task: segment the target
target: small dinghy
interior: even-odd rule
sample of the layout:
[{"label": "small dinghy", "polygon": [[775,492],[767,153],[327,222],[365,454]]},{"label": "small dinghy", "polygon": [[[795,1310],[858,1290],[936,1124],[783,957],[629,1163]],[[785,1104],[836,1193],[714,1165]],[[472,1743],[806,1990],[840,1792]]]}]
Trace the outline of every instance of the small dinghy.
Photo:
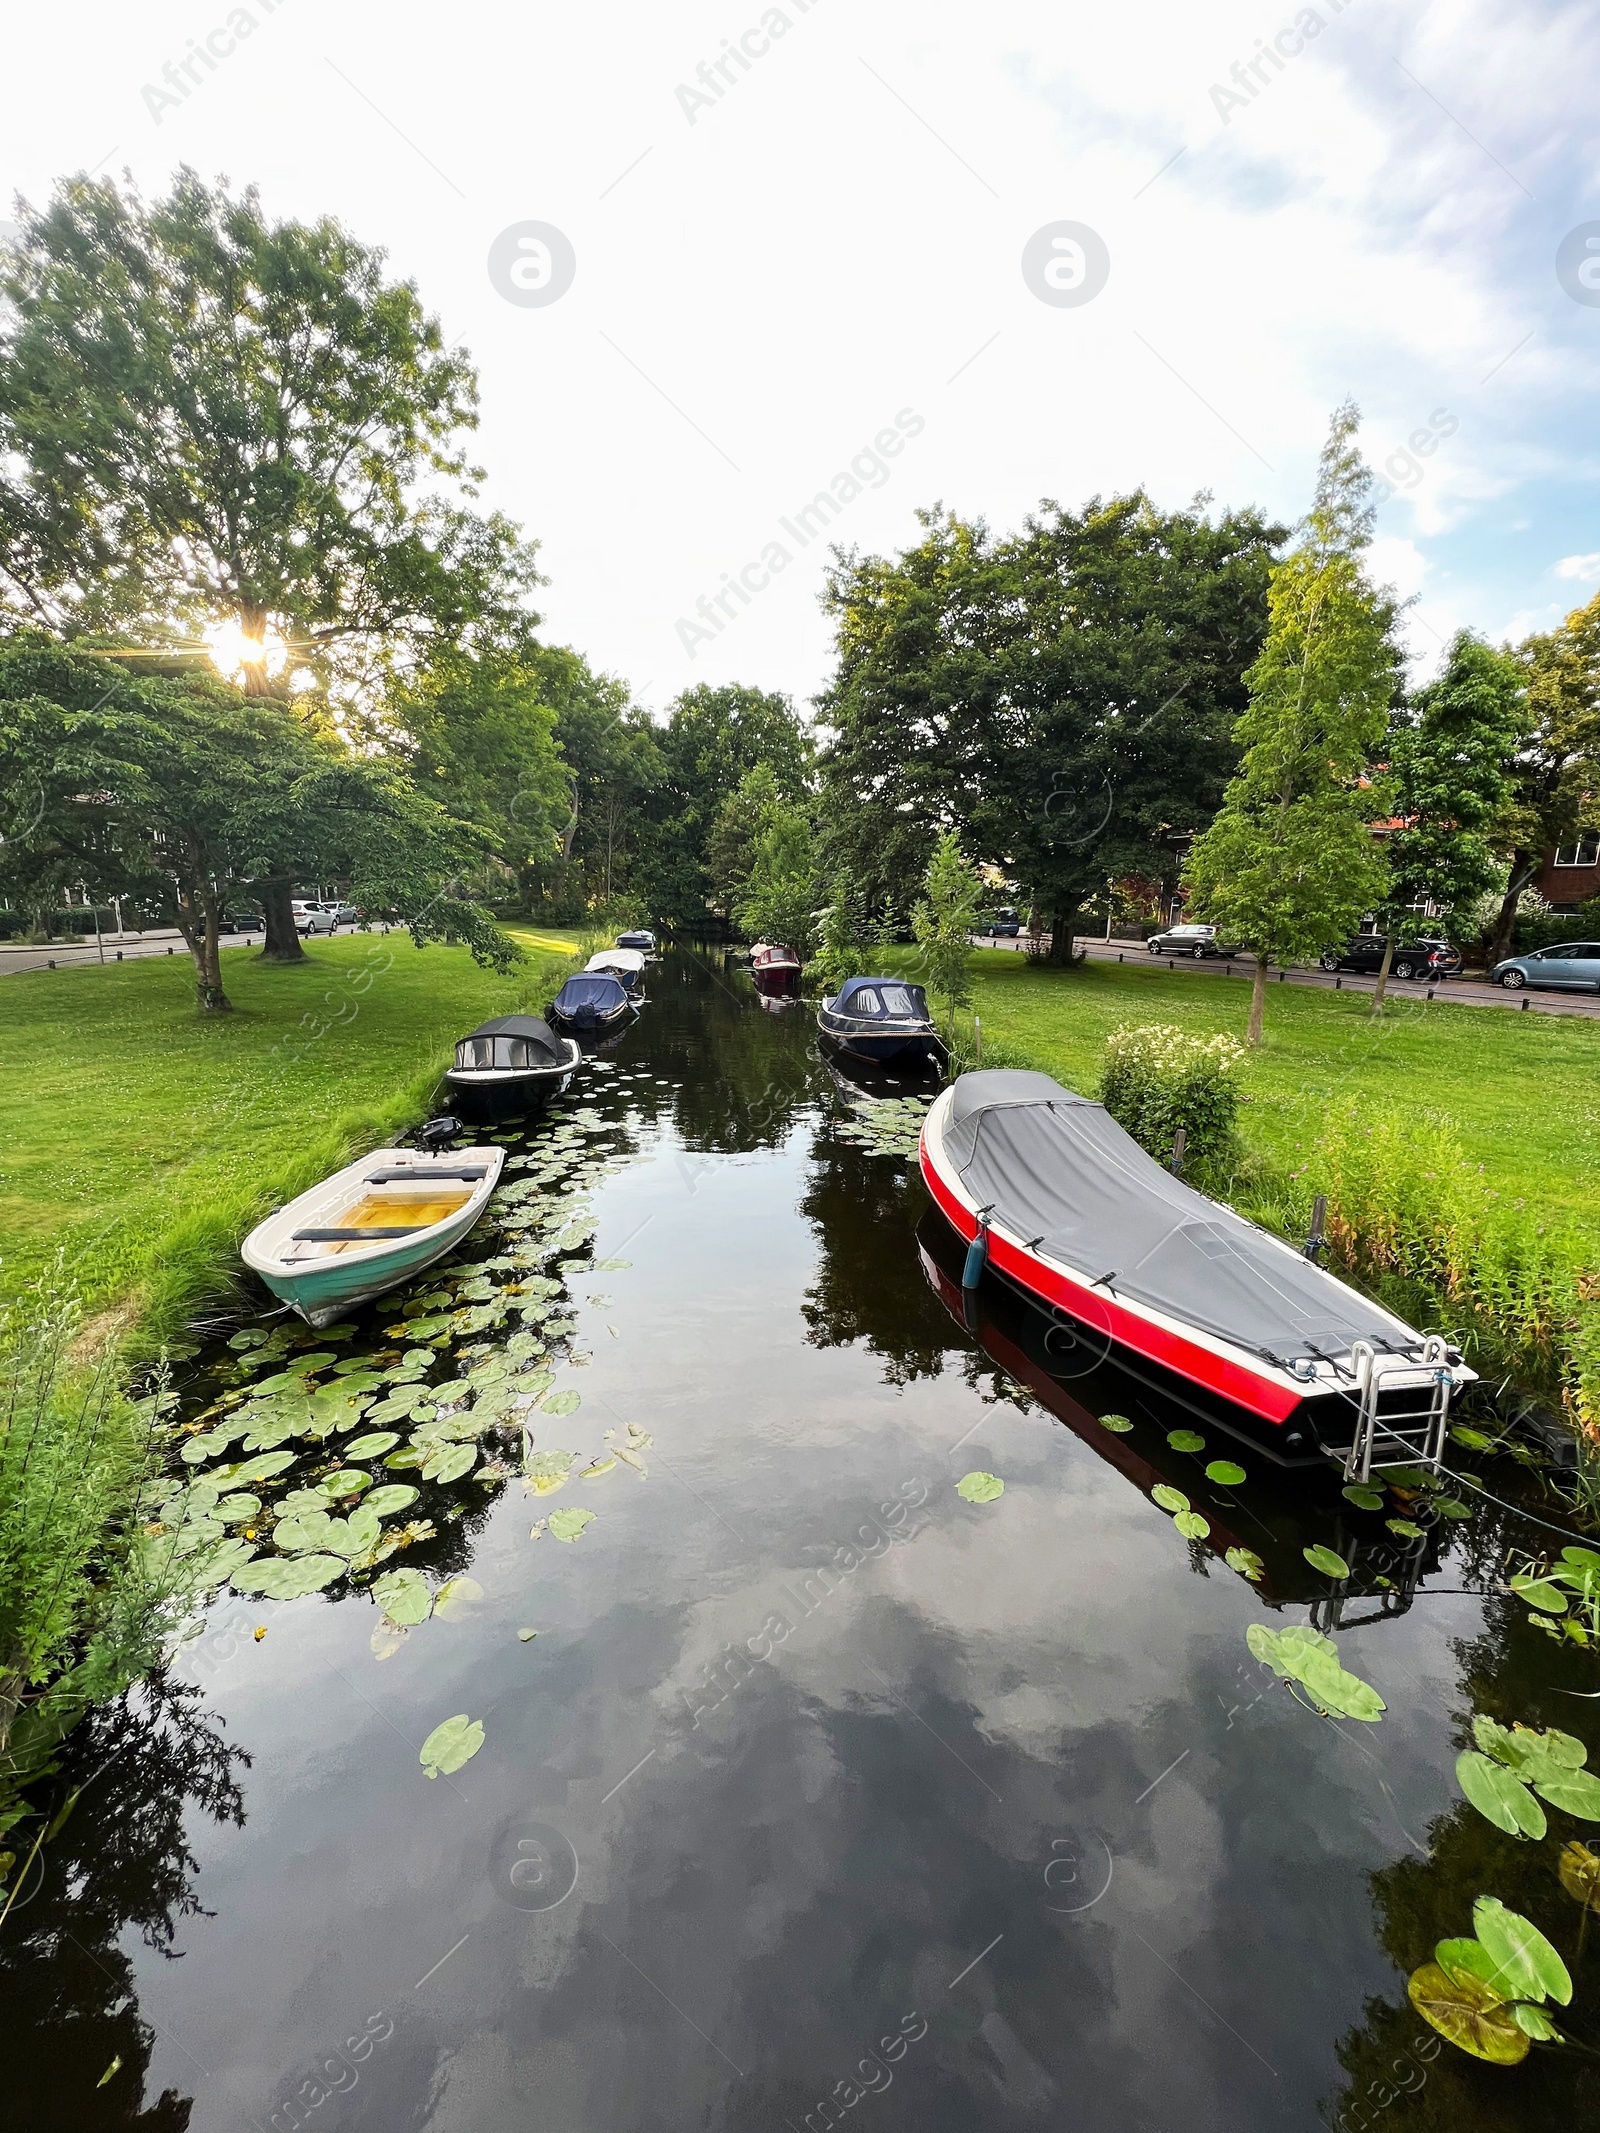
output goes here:
[{"label": "small dinghy", "polygon": [[1372,1465],[1439,1462],[1451,1395],[1476,1375],[1439,1334],[1424,1336],[1283,1241],[1186,1185],[1147,1155],[1103,1108],[1040,1073],[994,1070],[964,1074],[931,1106],[921,1134],[920,1165],[930,1192],[957,1234],[972,1242],[962,1286],[975,1289],[986,1266],[1086,1331],[1116,1362],[1159,1366],[1290,1449],[1318,1445],[1364,1477]]},{"label": "small dinghy", "polygon": [[642,990],[645,967],[645,954],[634,948],[618,947],[602,951],[592,957],[586,966],[586,974],[612,976],[622,983],[631,996],[637,996]]},{"label": "small dinghy", "polygon": [[465,1114],[493,1121],[520,1115],[560,1092],[583,1056],[575,1039],[559,1037],[544,1020],[533,1016],[516,1015],[489,1020],[456,1044],[454,1062],[446,1076],[453,1104]]},{"label": "small dinghy", "polygon": [[568,977],[549,1009],[549,1018],[557,1027],[582,1033],[609,1033],[619,1029],[635,1011],[626,988],[616,975],[608,973],[585,973]]},{"label": "small dinghy", "polygon": [[799,993],[802,968],[800,959],[792,949],[786,946],[757,941],[750,950],[751,975],[757,991],[766,997],[777,998],[793,997]]},{"label": "small dinghy", "polygon": [[496,1186],[505,1160],[504,1148],[490,1146],[451,1150],[382,1149],[365,1156],[305,1192],[257,1226],[241,1246],[244,1262],[315,1329],[331,1324],[352,1309],[418,1274],[458,1243],[479,1220]]},{"label": "small dinghy", "polygon": [[817,1018],[821,1037],[850,1057],[874,1065],[904,1067],[943,1055],[944,1049],[922,987],[894,977],[859,977],[848,980],[834,999],[823,1001]]}]

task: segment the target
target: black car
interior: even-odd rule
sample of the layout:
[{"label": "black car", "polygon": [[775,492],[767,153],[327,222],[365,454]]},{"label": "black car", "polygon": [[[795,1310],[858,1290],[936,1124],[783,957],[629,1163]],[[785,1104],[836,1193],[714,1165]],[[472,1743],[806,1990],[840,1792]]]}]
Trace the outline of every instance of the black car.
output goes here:
[{"label": "black car", "polygon": [[1015,938],[1019,936],[1021,924],[1019,911],[1014,907],[1004,907],[991,917],[981,922],[977,930],[980,935],[992,938]]},{"label": "black car", "polygon": [[[1414,937],[1395,947],[1390,973],[1400,980],[1421,979],[1434,980],[1458,974],[1463,966],[1461,955],[1442,937]],[[1320,958],[1321,969],[1331,972],[1347,971],[1376,976],[1381,968],[1389,937],[1381,933],[1359,934],[1337,948],[1326,950]]]},{"label": "black car", "polygon": [[219,922],[219,931],[223,933],[242,934],[265,933],[265,920],[261,914],[251,911],[224,913]]}]

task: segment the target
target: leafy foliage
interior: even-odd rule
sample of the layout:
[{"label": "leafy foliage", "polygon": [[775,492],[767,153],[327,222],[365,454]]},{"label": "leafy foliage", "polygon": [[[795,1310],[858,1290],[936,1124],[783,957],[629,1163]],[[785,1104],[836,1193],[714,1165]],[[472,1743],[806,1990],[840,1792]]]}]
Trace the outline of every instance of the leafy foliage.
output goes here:
[{"label": "leafy foliage", "polygon": [[1186,1135],[1185,1161],[1223,1160],[1233,1148],[1238,1102],[1236,1071],[1245,1054],[1233,1040],[1220,1034],[1202,1039],[1168,1024],[1123,1027],[1108,1037],[1100,1093],[1108,1111],[1157,1161],[1170,1162],[1180,1127]]}]

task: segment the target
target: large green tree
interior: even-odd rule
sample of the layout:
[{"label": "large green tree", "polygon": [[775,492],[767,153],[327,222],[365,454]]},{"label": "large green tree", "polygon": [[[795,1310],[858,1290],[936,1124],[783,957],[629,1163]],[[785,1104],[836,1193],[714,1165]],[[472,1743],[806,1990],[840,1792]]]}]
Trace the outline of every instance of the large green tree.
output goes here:
[{"label": "large green tree", "polygon": [[843,558],[828,582],[839,665],[819,707],[833,734],[821,767],[829,859],[845,862],[874,907],[907,907],[941,833],[955,829],[969,854],[1001,869],[1051,918],[1055,959],[1068,961],[1077,913],[1114,876],[1175,884],[1182,840],[1209,821],[1238,758],[1233,729],[1246,697],[1240,677],[1260,646],[1271,552],[1286,533],[1253,510],[1210,516],[1206,498],[1165,513],[1141,491],[1073,511],[1048,503],[1017,534],[997,539],[983,523],[926,511],[921,542],[896,558]]},{"label": "large green tree", "polygon": [[1261,1044],[1267,967],[1311,956],[1355,927],[1366,910],[1384,901],[1387,868],[1370,824],[1385,796],[1365,775],[1381,748],[1397,683],[1393,597],[1371,585],[1363,565],[1374,516],[1367,499],[1373,482],[1355,443],[1359,412],[1348,402],[1335,412],[1320,462],[1314,501],[1294,550],[1271,572],[1267,637],[1246,679],[1251,700],[1236,729],[1244,757],[1215,820],[1191,848],[1187,877],[1195,910],[1256,956],[1249,1015],[1249,1042]]},{"label": "large green tree", "polygon": [[1570,613],[1556,630],[1529,638],[1517,650],[1526,680],[1527,726],[1507,794],[1492,833],[1493,845],[1507,866],[1507,883],[1490,950],[1490,963],[1511,954],[1520,899],[1533,884],[1550,849],[1570,841],[1579,829],[1600,826],[1600,596],[1598,592],[1585,606]]},{"label": "large green tree", "polygon": [[1373,1014],[1381,1013],[1398,928],[1425,902],[1443,914],[1452,931],[1460,931],[1459,915],[1500,878],[1489,830],[1505,807],[1525,726],[1524,675],[1515,659],[1464,630],[1455,635],[1442,674],[1403,704],[1392,721],[1388,752],[1396,825],[1386,841],[1390,875],[1381,914],[1388,937],[1374,998]]},{"label": "large green tree", "polygon": [[[254,647],[275,631],[293,668],[396,660],[426,647],[524,639],[533,554],[510,522],[471,508],[476,479],[460,440],[477,422],[477,380],[465,350],[448,348],[412,283],[387,279],[383,256],[327,218],[313,224],[268,221],[253,189],[236,196],[181,169],[169,197],[152,203],[108,178],[63,180],[47,207],[18,203],[19,229],[0,271],[0,448],[8,462],[0,503],[9,600],[33,619],[198,630],[230,618]],[[245,660],[246,687],[267,687],[265,660]]]}]

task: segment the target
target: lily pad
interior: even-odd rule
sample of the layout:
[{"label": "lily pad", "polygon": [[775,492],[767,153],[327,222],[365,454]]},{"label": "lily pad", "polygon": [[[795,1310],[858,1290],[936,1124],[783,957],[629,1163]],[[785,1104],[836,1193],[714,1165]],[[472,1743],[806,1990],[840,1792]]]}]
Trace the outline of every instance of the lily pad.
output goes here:
[{"label": "lily pad", "polygon": [[1210,1531],[1209,1521],[1201,1514],[1193,1509],[1175,1514],[1173,1523],[1177,1531],[1186,1539],[1197,1540],[1206,1538]]},{"label": "lily pad", "polygon": [[1547,1613],[1559,1615],[1567,1612],[1568,1598],[1559,1585],[1552,1581],[1520,1574],[1509,1581],[1509,1588],[1533,1607]]},{"label": "lily pad", "polygon": [[532,1641],[538,1636],[538,1631],[531,1627],[523,1626],[518,1628],[517,1634],[519,1642],[527,1642]]},{"label": "lily pad", "polygon": [[239,1464],[227,1472],[227,1479],[232,1484],[247,1484],[271,1479],[294,1464],[295,1456],[292,1452],[278,1451],[258,1455]]},{"label": "lily pad", "polygon": [[326,1476],[318,1485],[330,1499],[356,1494],[370,1487],[371,1475],[361,1470],[352,1468],[342,1468]]},{"label": "lily pad", "polygon": [[1228,1460],[1213,1460],[1204,1469],[1207,1479],[1220,1486],[1237,1487],[1247,1480],[1246,1471],[1236,1463]]},{"label": "lily pad", "polygon": [[1351,1574],[1349,1564],[1335,1552],[1320,1544],[1303,1549],[1304,1558],[1312,1567],[1328,1577],[1338,1580],[1347,1579]]},{"label": "lily pad", "polygon": [[1600,1856],[1575,1839],[1564,1846],[1558,1864],[1558,1873],[1562,1888],[1576,1901],[1588,1909],[1600,1913]]},{"label": "lily pad", "polygon": [[464,1766],[481,1748],[484,1738],[483,1722],[471,1720],[467,1714],[459,1714],[444,1721],[431,1732],[421,1748],[419,1759],[427,1777],[432,1779],[441,1774],[450,1774]]},{"label": "lily pad", "polygon": [[1387,1528],[1399,1537],[1410,1540],[1421,1539],[1425,1537],[1423,1528],[1412,1521],[1396,1517],[1386,1521]]},{"label": "lily pad", "polygon": [[463,1618],[472,1607],[482,1602],[485,1596],[484,1588],[470,1576],[460,1575],[451,1579],[440,1587],[434,1599],[434,1612],[439,1618],[449,1620]]},{"label": "lily pad", "polygon": [[1492,1824],[1514,1836],[1542,1839],[1547,1829],[1546,1816],[1531,1792],[1514,1771],[1481,1754],[1469,1750],[1458,1757],[1456,1765],[1457,1780],[1468,1801]]},{"label": "lily pad", "polygon": [[580,1537],[589,1523],[593,1522],[595,1514],[579,1507],[565,1507],[551,1513],[548,1522],[548,1529],[552,1537],[563,1542],[573,1542]]},{"label": "lily pad", "polygon": [[1477,1936],[1496,1963],[1508,1997],[1539,2000],[1547,1997],[1562,2005],[1571,2003],[1572,1981],[1563,1959],[1543,1933],[1522,1915],[1508,1909],[1498,1898],[1482,1895],[1474,1902],[1473,1921]]},{"label": "lily pad", "polygon": [[348,1566],[340,1556],[316,1553],[291,1558],[282,1556],[259,1560],[234,1574],[231,1581],[235,1590],[275,1599],[291,1599],[306,1596],[325,1587],[346,1572]]},{"label": "lily pad", "polygon": [[972,1471],[967,1474],[955,1485],[956,1493],[969,1503],[982,1504],[997,1500],[1004,1492],[1005,1483],[998,1476],[982,1471]]},{"label": "lily pad", "polygon": [[248,1491],[227,1495],[216,1503],[212,1515],[223,1524],[236,1524],[246,1522],[259,1514],[262,1508],[261,1499]]},{"label": "lily pad", "polygon": [[540,1403],[540,1412],[552,1417],[563,1417],[576,1411],[581,1404],[581,1395],[573,1390],[564,1390],[552,1394]]},{"label": "lily pad", "polygon": [[1379,1721],[1387,1705],[1373,1687],[1341,1666],[1334,1641],[1305,1625],[1293,1625],[1277,1633],[1258,1622],[1247,1628],[1246,1640],[1251,1653],[1283,1678],[1303,1686],[1313,1704],[1326,1715],[1344,1716],[1370,1723]]},{"label": "lily pad", "polygon": [[563,1486],[568,1478],[576,1455],[562,1450],[531,1454],[524,1463],[523,1478],[535,1494],[553,1493]]},{"label": "lily pad", "polygon": [[404,1508],[418,1499],[419,1491],[412,1486],[400,1484],[385,1484],[374,1490],[363,1499],[362,1508],[380,1519]]},{"label": "lily pad", "polygon": [[1242,1547],[1234,1547],[1227,1550],[1224,1559],[1227,1567],[1254,1583],[1260,1581],[1264,1574],[1265,1566],[1263,1559],[1253,1551]]},{"label": "lily pad", "polygon": [[1119,1414],[1107,1414],[1100,1417],[1101,1426],[1117,1434],[1131,1433],[1135,1425],[1130,1418]]},{"label": "lily pad", "polygon": [[1152,1499],[1158,1506],[1173,1515],[1191,1509],[1190,1501],[1183,1492],[1168,1484],[1155,1485],[1151,1492]]},{"label": "lily pad", "polygon": [[1434,1498],[1434,1507],[1440,1515],[1455,1520],[1469,1519],[1473,1514],[1472,1507],[1456,1498],[1441,1495]]},{"label": "lily pad", "polygon": [[1168,1433],[1167,1440],[1170,1447],[1181,1452],[1197,1453],[1205,1449],[1205,1439],[1195,1431],[1187,1429],[1179,1429]]},{"label": "lily pad", "polygon": [[1427,1963],[1414,1972],[1408,1982],[1408,1996],[1421,2017],[1449,2041],[1471,2055],[1494,2064],[1508,2066],[1520,2063],[1531,2049],[1531,2040],[1518,2024],[1503,1995],[1477,1977],[1468,1976],[1450,1977],[1438,1963]]},{"label": "lily pad", "polygon": [[388,1573],[374,1581],[371,1590],[385,1616],[397,1625],[414,1626],[427,1619],[433,1604],[432,1594],[424,1575],[415,1569],[404,1568]]},{"label": "lily pad", "polygon": [[442,1443],[431,1447],[421,1469],[422,1479],[442,1483],[451,1482],[467,1474],[476,1463],[478,1454],[476,1444]]},{"label": "lily pad", "polygon": [[377,1458],[391,1449],[400,1442],[398,1433],[390,1431],[374,1431],[365,1433],[348,1443],[344,1448],[345,1456],[356,1460]]},{"label": "lily pad", "polygon": [[1370,1511],[1382,1510],[1385,1500],[1384,1494],[1379,1490],[1360,1484],[1352,1484],[1344,1487],[1341,1492],[1344,1497],[1359,1508]]}]

